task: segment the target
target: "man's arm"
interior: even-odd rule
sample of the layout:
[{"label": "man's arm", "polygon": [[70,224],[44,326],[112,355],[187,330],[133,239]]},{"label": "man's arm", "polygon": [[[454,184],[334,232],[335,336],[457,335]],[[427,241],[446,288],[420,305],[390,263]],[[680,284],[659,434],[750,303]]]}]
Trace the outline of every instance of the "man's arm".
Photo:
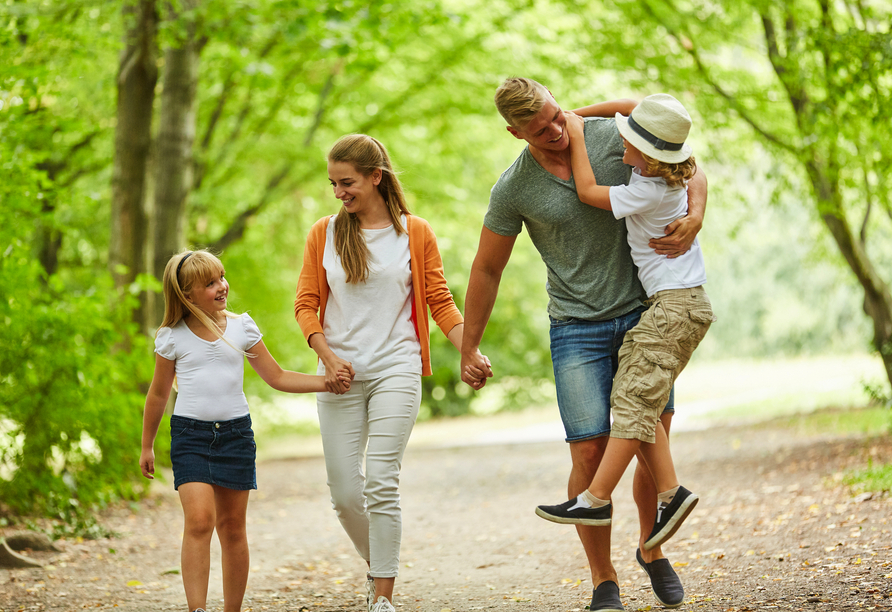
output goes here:
[{"label": "man's arm", "polygon": [[488,373],[487,377],[493,376],[488,362],[479,350],[482,337],[494,306],[502,273],[511,255],[517,236],[501,236],[483,226],[477,253],[471,270],[465,302],[464,329],[461,347],[461,378],[474,389],[481,389],[486,384],[486,376],[482,379],[474,378],[468,370],[469,366]]},{"label": "man's arm", "polygon": [[707,197],[707,178],[699,166],[697,172],[688,183],[688,214],[668,225],[665,229],[666,237],[650,239],[649,245],[657,254],[666,255],[670,258],[675,258],[687,252],[691,247],[702,226],[705,212]]}]

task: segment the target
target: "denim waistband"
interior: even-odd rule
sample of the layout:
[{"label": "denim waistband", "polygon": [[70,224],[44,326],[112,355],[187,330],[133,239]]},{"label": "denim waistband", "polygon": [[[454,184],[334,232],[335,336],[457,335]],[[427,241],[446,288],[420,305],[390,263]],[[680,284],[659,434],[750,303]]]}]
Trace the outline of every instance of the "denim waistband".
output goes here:
[{"label": "denim waistband", "polygon": [[251,419],[249,414],[235,419],[219,421],[206,421],[194,419],[177,415],[172,415],[170,419],[171,425],[176,425],[180,427],[186,427],[198,430],[226,430],[234,428],[243,428],[251,426]]}]

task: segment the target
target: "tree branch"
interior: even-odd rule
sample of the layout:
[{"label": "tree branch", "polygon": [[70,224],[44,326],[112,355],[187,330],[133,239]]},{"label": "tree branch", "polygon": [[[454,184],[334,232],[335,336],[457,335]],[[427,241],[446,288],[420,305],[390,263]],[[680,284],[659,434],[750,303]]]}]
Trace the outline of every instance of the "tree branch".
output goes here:
[{"label": "tree branch", "polygon": [[[739,101],[736,97],[726,90],[717,82],[712,77],[701,58],[694,43],[685,44],[681,33],[663,20],[658,19],[652,7],[645,1],[640,4],[657,23],[661,23],[685,51],[693,60],[698,71],[707,83],[718,95],[726,100],[731,108],[753,129],[766,140],[798,156],[802,153],[801,149],[790,144],[761,126],[750,113]],[[663,0],[673,12],[680,13],[671,0]],[[693,41],[692,36],[688,35],[687,39]]]}]

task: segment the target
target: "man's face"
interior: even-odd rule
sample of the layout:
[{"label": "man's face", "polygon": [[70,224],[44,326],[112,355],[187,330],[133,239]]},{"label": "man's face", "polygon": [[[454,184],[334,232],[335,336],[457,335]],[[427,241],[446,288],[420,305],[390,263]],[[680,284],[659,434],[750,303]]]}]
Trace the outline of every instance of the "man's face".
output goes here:
[{"label": "man's face", "polygon": [[566,149],[569,144],[569,138],[565,127],[566,119],[562,110],[554,99],[549,98],[534,118],[524,128],[515,128],[510,126],[507,128],[516,138],[525,140],[533,147],[544,150],[559,151]]}]

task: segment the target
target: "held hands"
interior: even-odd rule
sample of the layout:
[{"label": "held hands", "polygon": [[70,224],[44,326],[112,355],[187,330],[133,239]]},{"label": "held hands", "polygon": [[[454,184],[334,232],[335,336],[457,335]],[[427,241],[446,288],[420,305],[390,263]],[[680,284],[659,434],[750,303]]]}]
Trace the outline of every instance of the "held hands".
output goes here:
[{"label": "held hands", "polygon": [[702,226],[702,220],[689,215],[680,218],[668,225],[664,231],[666,236],[659,238],[652,238],[649,242],[649,246],[659,255],[665,255],[669,258],[676,258],[689,251],[696,237]]},{"label": "held hands", "polygon": [[461,366],[461,377],[463,381],[471,387],[476,390],[482,389],[486,383],[486,379],[493,376],[490,360],[486,356],[481,354],[479,350],[475,350],[473,354],[468,354],[462,353]]},{"label": "held hands", "polygon": [[339,395],[347,392],[350,388],[350,383],[356,375],[351,363],[336,356],[327,360],[323,360],[325,367],[325,385],[328,392]]},{"label": "held hands", "polygon": [[143,476],[149,479],[154,479],[155,466],[154,463],[155,458],[153,449],[143,449],[141,453],[139,463]]}]

